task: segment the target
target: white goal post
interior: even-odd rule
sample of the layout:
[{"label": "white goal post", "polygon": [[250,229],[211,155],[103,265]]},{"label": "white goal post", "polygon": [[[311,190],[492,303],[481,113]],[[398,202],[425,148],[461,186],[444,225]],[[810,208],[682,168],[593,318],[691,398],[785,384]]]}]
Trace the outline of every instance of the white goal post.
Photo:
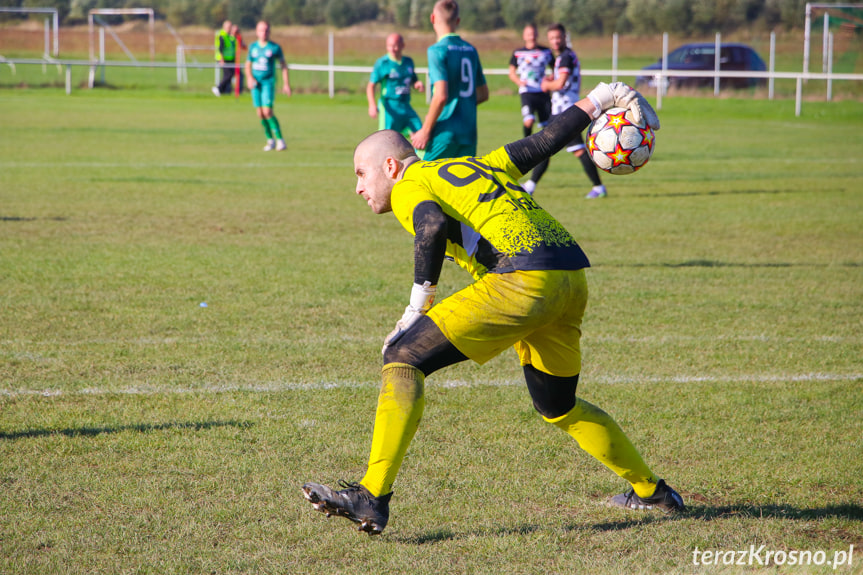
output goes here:
[{"label": "white goal post", "polygon": [[810,44],[812,15],[814,10],[823,10],[825,13],[823,43],[823,48],[822,52],[823,56],[822,71],[826,72],[827,66],[827,55],[829,52],[829,17],[828,10],[833,9],[837,10],[848,9],[863,9],[863,3],[848,3],[842,4],[820,3],[815,3],[807,2],[805,9],[804,48],[803,72],[808,74],[810,65]]},{"label": "white goal post", "polygon": [[[188,75],[187,70],[188,66],[186,56],[187,53],[197,51],[206,52],[211,56],[214,50],[213,46],[190,45],[182,44],[178,44],[176,50],[177,72],[177,84],[188,84]],[[220,75],[221,67],[214,65],[214,85],[218,85],[220,80]],[[197,67],[201,67],[199,64]]]},{"label": "white goal post", "polygon": [[[28,8],[14,8],[0,7],[0,12],[13,13],[33,13],[51,15],[53,24],[53,55],[55,58],[59,56],[59,16],[57,8],[44,8],[40,7]],[[49,38],[51,25],[48,22],[46,17],[46,32],[44,54],[47,58],[49,55]]]},{"label": "white goal post", "polygon": [[94,15],[144,15],[148,16],[149,24],[149,48],[151,61],[155,61],[155,19],[154,10],[149,8],[109,9],[91,9],[88,14],[89,45],[91,62],[96,60],[95,51]]}]

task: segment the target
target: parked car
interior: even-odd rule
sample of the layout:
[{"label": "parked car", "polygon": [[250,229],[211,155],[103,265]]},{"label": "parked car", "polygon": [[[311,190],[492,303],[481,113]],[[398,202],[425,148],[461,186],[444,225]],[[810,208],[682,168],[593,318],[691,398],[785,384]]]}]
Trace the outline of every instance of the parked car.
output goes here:
[{"label": "parked car", "polygon": [[[716,47],[715,43],[692,43],[681,46],[668,54],[667,70],[714,71],[716,66],[715,61]],[[762,58],[748,45],[736,43],[721,43],[720,48],[720,71],[766,71],[767,68]],[[692,87],[713,86],[714,77],[683,77],[667,76],[668,85],[672,87]],[[649,72],[662,69],[662,58],[641,70],[646,73],[636,78],[636,85],[656,89],[656,77]],[[720,85],[724,87],[743,88],[765,84],[765,78],[720,78]]]}]

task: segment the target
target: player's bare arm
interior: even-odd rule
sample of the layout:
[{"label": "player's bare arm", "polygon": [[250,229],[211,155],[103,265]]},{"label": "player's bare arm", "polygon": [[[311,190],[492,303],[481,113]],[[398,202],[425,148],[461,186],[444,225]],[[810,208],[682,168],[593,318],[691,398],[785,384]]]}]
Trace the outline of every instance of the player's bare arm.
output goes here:
[{"label": "player's bare arm", "polygon": [[376,84],[372,82],[368,82],[366,89],[366,93],[368,105],[368,114],[370,118],[378,118],[378,112],[376,100]]},{"label": "player's bare arm", "polygon": [[481,104],[488,101],[490,94],[489,89],[487,84],[482,85],[476,88],[476,101],[477,105]]},{"label": "player's bare arm", "polygon": [[282,91],[286,96],[290,97],[292,93],[289,76],[289,70],[287,64],[283,58],[280,62],[281,66],[282,82]]},{"label": "player's bare arm", "polygon": [[244,66],[247,85],[249,89],[253,89],[257,86],[257,82],[254,78],[252,74],[251,67],[251,61],[246,61]]},{"label": "player's bare arm", "polygon": [[414,147],[419,150],[424,150],[428,144],[432,130],[436,123],[446,104],[448,93],[448,81],[442,80],[434,83],[433,89],[433,93],[428,111],[425,118],[422,128],[411,136],[411,142]]},{"label": "player's bare arm", "polygon": [[568,70],[559,70],[557,79],[547,76],[542,80],[541,87],[544,92],[553,92],[561,90],[566,83],[570,75]]},{"label": "player's bare arm", "polygon": [[527,83],[526,81],[521,79],[518,74],[516,66],[510,64],[509,69],[508,77],[514,84],[520,88],[526,85]]}]

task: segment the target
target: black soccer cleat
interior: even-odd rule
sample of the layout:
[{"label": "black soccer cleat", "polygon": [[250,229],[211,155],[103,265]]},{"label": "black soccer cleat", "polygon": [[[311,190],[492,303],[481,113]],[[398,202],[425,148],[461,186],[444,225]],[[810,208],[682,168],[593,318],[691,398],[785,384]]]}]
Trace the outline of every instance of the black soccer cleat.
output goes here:
[{"label": "black soccer cleat", "polygon": [[347,518],[351,521],[359,524],[358,529],[372,535],[380,534],[387,524],[389,515],[389,503],[392,493],[379,497],[375,497],[363,486],[357,483],[340,480],[339,485],[345,489],[336,491],[324,485],[309,482],[302,486],[304,497],[313,504],[314,509],[322,512],[328,517],[335,515]]},{"label": "black soccer cleat", "polygon": [[640,497],[631,489],[626,493],[614,496],[609,502],[611,506],[627,508],[628,509],[657,509],[667,513],[671,513],[684,510],[685,506],[682,497],[673,489],[666,484],[664,480],[659,480],[655,492],[651,497],[645,498]]}]

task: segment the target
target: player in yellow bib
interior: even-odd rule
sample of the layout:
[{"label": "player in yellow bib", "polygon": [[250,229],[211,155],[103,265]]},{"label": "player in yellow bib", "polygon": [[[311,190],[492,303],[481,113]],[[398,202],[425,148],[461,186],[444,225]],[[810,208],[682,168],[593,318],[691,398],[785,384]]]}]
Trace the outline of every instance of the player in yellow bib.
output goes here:
[{"label": "player in yellow bib", "polygon": [[[354,157],[357,191],[375,213],[391,212],[414,237],[414,283],[406,310],[384,342],[382,379],[368,468],[360,483],[343,483],[341,491],[316,483],[305,483],[303,493],[317,510],[349,518],[370,534],[380,533],[387,524],[392,486],[424,410],[424,378],[441,368],[469,359],[481,364],[514,345],[536,410],[548,422],[571,434],[582,448],[628,482],[632,489],[609,500],[612,505],[634,509],[655,508],[668,512],[684,509],[683,498],[651,471],[617,423],[601,409],[575,396],[582,363],[579,342],[588,293],[585,272],[589,261],[571,234],[518,185],[518,179],[563,147],[605,109],[624,106],[658,130],[658,117],[643,97],[623,83],[602,84],[540,132],[481,156],[420,162],[410,142],[392,129],[374,133],[357,146]],[[477,281],[434,305],[436,287],[445,258],[451,258]]]}]

